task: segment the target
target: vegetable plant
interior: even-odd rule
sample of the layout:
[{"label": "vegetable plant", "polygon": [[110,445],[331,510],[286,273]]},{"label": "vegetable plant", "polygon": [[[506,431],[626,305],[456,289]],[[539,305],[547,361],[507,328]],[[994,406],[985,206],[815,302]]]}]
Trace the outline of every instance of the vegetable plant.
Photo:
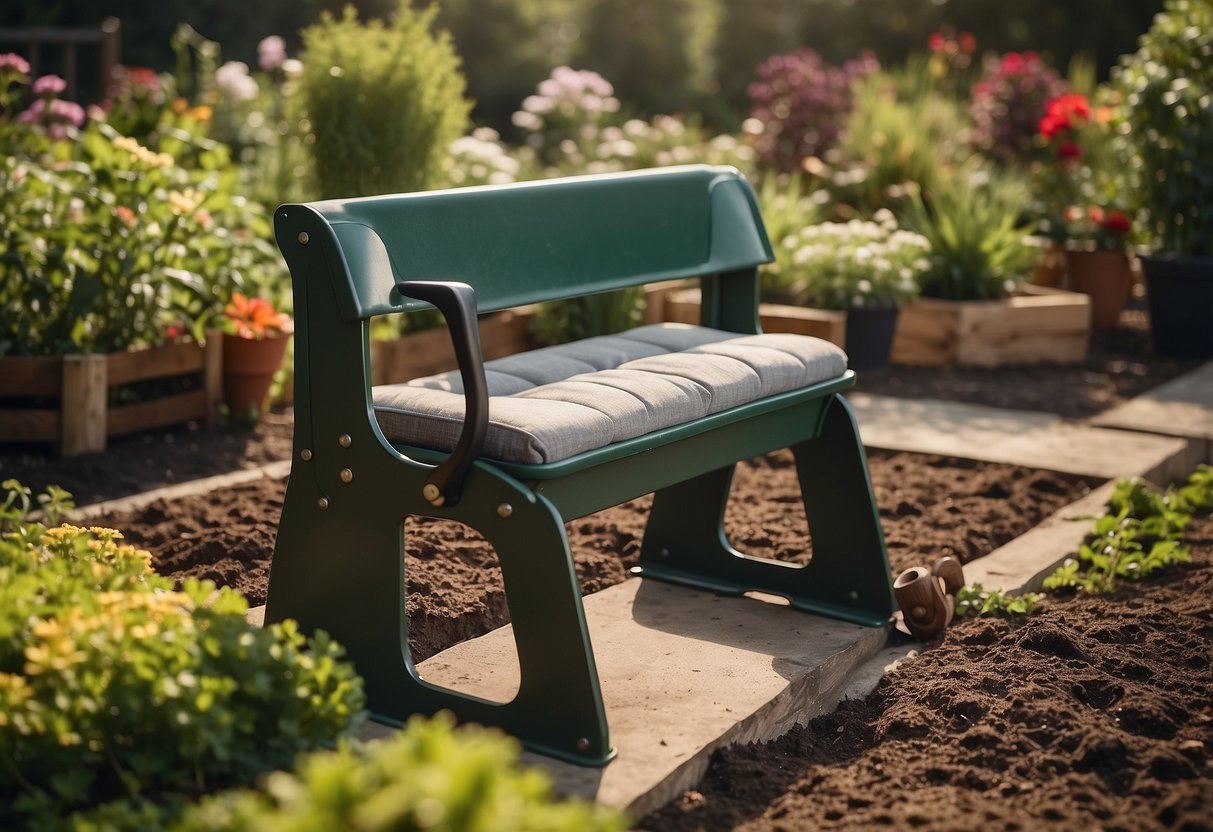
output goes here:
[{"label": "vegetable plant", "polygon": [[1039,593],[1025,593],[1018,595],[1011,595],[999,590],[986,590],[979,582],[963,586],[957,593],[954,618],[977,617],[997,615],[1025,615],[1033,611],[1041,598]]}]

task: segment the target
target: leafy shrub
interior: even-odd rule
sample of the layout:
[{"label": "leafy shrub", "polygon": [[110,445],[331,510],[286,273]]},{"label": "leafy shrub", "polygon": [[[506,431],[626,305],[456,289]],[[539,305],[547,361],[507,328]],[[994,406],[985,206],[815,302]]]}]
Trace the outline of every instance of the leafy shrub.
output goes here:
[{"label": "leafy shrub", "polygon": [[838,309],[867,309],[898,308],[919,294],[918,278],[929,266],[929,243],[922,235],[899,229],[891,212],[881,211],[873,221],[852,220],[846,223],[824,223],[808,226],[785,239],[781,245],[790,252],[788,267],[780,270],[780,284],[795,302],[819,307]]},{"label": "leafy shrub", "polygon": [[120,543],[121,534],[109,529],[60,526],[50,529],[23,519],[28,494],[12,499],[11,483],[8,521],[17,527],[0,541],[0,826],[53,826],[53,820],[115,800],[164,802],[252,779],[258,773],[289,764],[299,751],[334,742],[357,728],[363,704],[361,681],[340,657],[343,650],[321,633],[306,640],[291,622],[260,630],[245,622],[246,602],[233,591],[191,579],[179,590],[149,569],[150,553]]},{"label": "leafy shrub", "polygon": [[998,179],[982,181],[963,176],[951,187],[934,194],[929,204],[919,194],[915,194],[906,215],[908,227],[926,237],[930,244],[929,267],[921,277],[922,294],[929,297],[959,300],[978,300],[999,298],[1009,294],[1024,277],[1036,256],[1025,240],[1027,229],[1019,220],[1024,195],[1014,182]]},{"label": "leafy shrub", "polygon": [[495,829],[516,832],[605,832],[627,828],[623,817],[611,810],[580,802],[555,802],[546,775],[536,769],[519,770],[516,765],[517,745],[496,732],[472,726],[455,729],[449,715],[441,714],[430,721],[414,717],[398,735],[356,750],[346,747],[334,752],[320,752],[300,759],[296,774],[278,772],[266,778],[264,793],[237,791],[210,798],[188,812],[177,832],[243,832],[357,829],[365,832],[432,829],[454,832],[488,832]]},{"label": "leafy shrub", "polygon": [[407,0],[400,0],[390,24],[375,20],[361,23],[353,6],[348,6],[340,20],[326,13],[319,24],[304,30],[303,68],[297,93],[311,127],[310,155],[320,197],[328,198],[423,190],[439,185],[442,175],[442,162],[452,142],[464,133],[470,105],[463,97],[464,81],[448,34],[431,32],[437,9],[415,11]]},{"label": "leafy shrub", "polygon": [[1035,151],[1035,136],[1039,122],[1046,114],[1047,102],[1065,91],[1064,82],[1055,72],[1044,64],[1039,55],[1033,52],[1011,52],[995,58],[988,63],[982,77],[974,87],[970,110],[974,123],[973,139],[976,146],[994,159],[1008,163],[1030,159]]},{"label": "leafy shrub", "polygon": [[835,144],[852,105],[852,85],[855,80],[876,70],[876,60],[869,54],[838,67],[827,66],[818,53],[808,49],[801,49],[785,54],[771,57],[758,68],[758,80],[747,87],[752,106],[750,127],[761,162],[781,172],[797,171],[806,157],[819,156]]},{"label": "leafy shrub", "polygon": [[540,304],[530,325],[530,334],[539,345],[549,345],[620,332],[639,325],[644,313],[646,298],[644,287],[636,286],[619,290]]},{"label": "leafy shrub", "polygon": [[1213,5],[1206,0],[1168,0],[1162,13],[1157,15],[1135,54],[1122,58],[1117,83],[1126,95],[1131,138],[1143,162],[1144,203],[1161,250],[1181,255],[1213,256],[1213,181],[1208,162],[1213,154]]},{"label": "leafy shrub", "polygon": [[[283,272],[264,214],[238,196],[239,182],[222,145],[206,144],[199,150],[186,139],[167,137],[156,152],[100,123],[92,123],[72,142],[57,142],[50,158],[7,156],[0,169],[0,355],[52,355],[81,352],[109,352],[140,344],[158,344],[167,339],[169,327],[188,327],[198,338],[234,290],[265,295],[266,287],[280,283]],[[175,158],[193,154],[199,167],[185,168]]]}]

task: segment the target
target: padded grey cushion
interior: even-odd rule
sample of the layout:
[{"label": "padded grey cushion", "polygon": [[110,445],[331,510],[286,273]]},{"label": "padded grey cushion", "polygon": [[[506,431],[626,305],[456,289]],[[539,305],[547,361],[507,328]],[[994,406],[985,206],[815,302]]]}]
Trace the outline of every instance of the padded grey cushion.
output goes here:
[{"label": "padded grey cushion", "polygon": [[[486,363],[490,419],[484,456],[512,462],[548,463],[842,375],[846,367],[846,355],[835,345],[817,338],[788,334],[738,335],[729,332],[679,324],[658,324],[511,356]],[[464,399],[458,371],[396,384],[373,387],[375,414],[386,437],[394,442],[451,451],[463,426]]]}]

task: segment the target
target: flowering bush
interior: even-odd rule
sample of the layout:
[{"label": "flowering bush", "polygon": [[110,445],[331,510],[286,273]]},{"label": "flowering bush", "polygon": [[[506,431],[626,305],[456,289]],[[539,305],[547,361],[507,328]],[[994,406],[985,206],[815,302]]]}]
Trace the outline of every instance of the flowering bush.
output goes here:
[{"label": "flowering bush", "polygon": [[1053,70],[1047,67],[1035,52],[1007,53],[989,62],[982,77],[974,87],[970,110],[974,125],[973,141],[978,148],[998,161],[1009,163],[1032,158],[1036,148],[1036,135],[1039,123],[1046,114],[1048,102],[1064,92],[1064,82]]},{"label": "flowering bush", "polygon": [[471,134],[459,138],[451,144],[448,156],[442,163],[447,181],[454,186],[493,184],[504,184],[516,181],[520,176],[521,165],[518,159],[505,147],[496,131],[486,126],[474,129]]},{"label": "flowering bush", "polygon": [[1072,247],[1082,249],[1108,250],[1125,250],[1130,243],[1133,229],[1132,219],[1123,211],[1116,209],[1106,209],[1097,205],[1084,207],[1075,205],[1070,207],[1065,214],[1066,239]]},{"label": "flowering bush", "polygon": [[611,83],[596,72],[560,66],[553,69],[549,77],[538,84],[535,94],[524,99],[520,109],[513,114],[512,122],[521,131],[525,145],[533,150],[544,165],[582,168],[595,157],[591,149],[597,141],[604,126],[610,123],[621,107]]},{"label": "flowering bush", "polygon": [[836,68],[825,64],[819,54],[809,49],[801,49],[790,53],[771,57],[758,68],[758,79],[747,90],[752,106],[746,129],[752,135],[761,162],[781,172],[797,170],[805,157],[818,156],[835,143],[852,103],[852,83],[856,78],[870,74],[879,66],[869,53]]},{"label": "flowering bush", "polygon": [[[138,344],[155,344],[167,339],[167,326],[184,321],[198,339],[235,290],[271,293],[284,275],[264,214],[235,194],[240,185],[221,145],[192,150],[182,138],[165,139],[158,151],[115,133],[107,124],[93,122],[73,142],[56,144],[55,157],[9,155],[0,166],[0,283],[0,355],[53,355],[78,352],[110,352]],[[185,168],[176,158],[196,155],[200,168]]]},{"label": "flowering bush", "polygon": [[796,302],[823,308],[846,309],[896,308],[919,295],[918,279],[929,267],[930,244],[923,236],[899,228],[891,212],[879,211],[872,221],[851,220],[845,223],[823,223],[809,226],[781,243],[790,253],[787,267],[781,269],[780,281],[787,292]]}]

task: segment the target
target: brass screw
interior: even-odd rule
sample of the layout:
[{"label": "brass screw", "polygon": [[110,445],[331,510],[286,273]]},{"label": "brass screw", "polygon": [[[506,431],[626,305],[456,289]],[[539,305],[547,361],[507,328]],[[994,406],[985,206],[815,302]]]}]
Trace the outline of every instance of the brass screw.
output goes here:
[{"label": "brass screw", "polygon": [[443,506],[444,500],[438,487],[433,483],[428,483],[423,486],[423,497],[432,505],[436,507]]},{"label": "brass screw", "polygon": [[342,433],[338,438],[338,442],[339,446],[343,448],[347,448],[351,447],[352,443],[352,439],[350,435]]},{"label": "brass screw", "polygon": [[511,504],[504,502],[497,506],[496,512],[500,518],[507,518],[511,516],[513,512],[513,509]]},{"label": "brass screw", "polygon": [[309,449],[303,449],[300,453],[300,458],[304,461],[310,461],[313,457],[313,452]]},{"label": "brass screw", "polygon": [[301,231],[298,235],[298,240],[299,244],[305,246],[309,244],[310,238],[306,231]]},{"label": "brass screw", "polygon": [[317,505],[320,510],[324,510],[328,509],[330,505],[330,500],[326,497],[322,497],[317,500]]},{"label": "brass screw", "polygon": [[342,482],[346,483],[350,483],[353,478],[353,471],[349,468],[344,468],[340,471],[339,476]]},{"label": "brass screw", "polygon": [[577,741],[576,745],[578,750],[584,752],[589,750],[590,744],[589,738],[584,737],[580,737]]}]

